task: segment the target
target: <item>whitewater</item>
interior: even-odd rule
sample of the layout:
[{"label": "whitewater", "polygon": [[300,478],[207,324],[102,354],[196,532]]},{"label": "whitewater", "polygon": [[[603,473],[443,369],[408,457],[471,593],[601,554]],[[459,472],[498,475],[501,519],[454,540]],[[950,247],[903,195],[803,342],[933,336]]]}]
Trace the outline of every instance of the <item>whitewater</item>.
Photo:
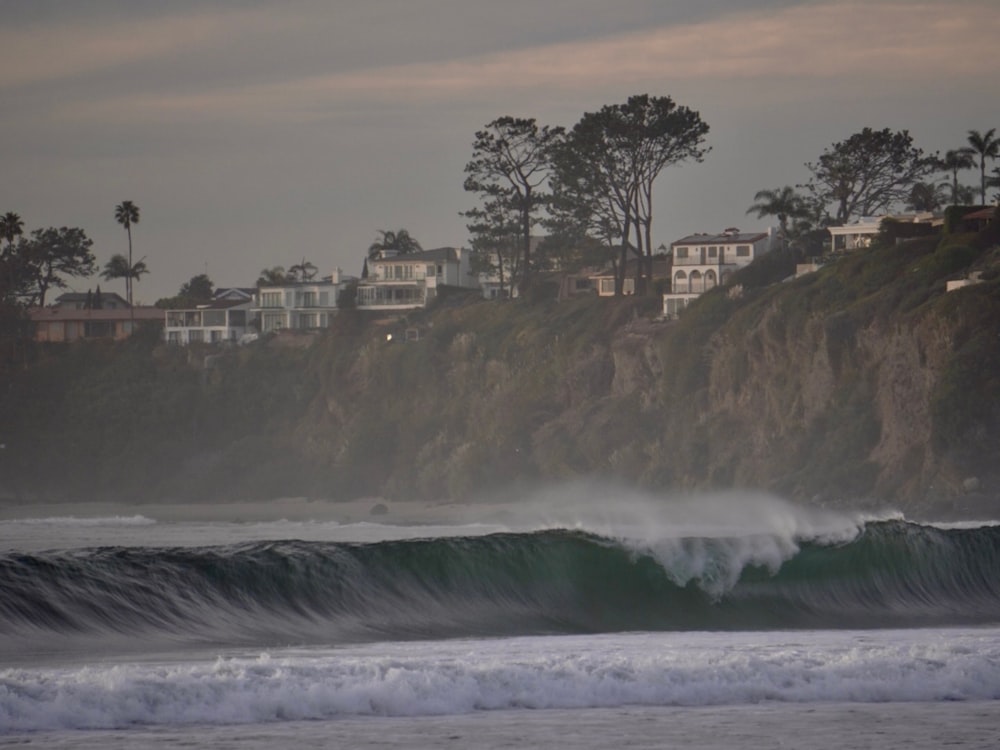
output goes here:
[{"label": "whitewater", "polygon": [[989,521],[942,524],[910,522],[898,513],[871,517],[808,511],[765,495],[733,494],[666,500],[608,488],[565,487],[529,498],[492,518],[434,516],[433,523],[347,522],[308,518],[243,521],[164,519],[148,506],[102,516],[22,514],[0,520],[0,746],[75,748],[503,747],[550,744],[561,747],[778,747],[997,747],[1000,734],[1000,526]]}]

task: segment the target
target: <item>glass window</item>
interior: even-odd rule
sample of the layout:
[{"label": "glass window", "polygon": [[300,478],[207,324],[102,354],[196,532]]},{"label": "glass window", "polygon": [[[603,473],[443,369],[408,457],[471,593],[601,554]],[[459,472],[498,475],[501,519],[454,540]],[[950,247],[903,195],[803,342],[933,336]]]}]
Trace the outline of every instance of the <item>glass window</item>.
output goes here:
[{"label": "glass window", "polygon": [[737,257],[750,257],[750,245],[738,245],[736,251],[737,249]]}]

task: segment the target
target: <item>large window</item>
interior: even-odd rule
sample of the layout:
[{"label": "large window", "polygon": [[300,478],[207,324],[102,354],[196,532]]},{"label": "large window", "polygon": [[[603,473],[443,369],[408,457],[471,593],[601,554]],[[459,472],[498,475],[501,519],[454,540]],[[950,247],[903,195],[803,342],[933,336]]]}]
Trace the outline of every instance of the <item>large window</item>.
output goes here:
[{"label": "large window", "polygon": [[279,308],[283,306],[283,293],[279,291],[275,291],[273,292],[263,292],[261,295],[261,307],[268,308]]},{"label": "large window", "polygon": [[226,325],[225,319],[226,315],[225,310],[207,310],[203,312],[203,323],[204,327],[215,326],[221,327]]},{"label": "large window", "polygon": [[679,247],[675,249],[675,254],[677,258],[684,259],[688,258],[688,249],[684,247]]},{"label": "large window", "polygon": [[737,257],[750,257],[750,245],[737,245],[736,251]]}]

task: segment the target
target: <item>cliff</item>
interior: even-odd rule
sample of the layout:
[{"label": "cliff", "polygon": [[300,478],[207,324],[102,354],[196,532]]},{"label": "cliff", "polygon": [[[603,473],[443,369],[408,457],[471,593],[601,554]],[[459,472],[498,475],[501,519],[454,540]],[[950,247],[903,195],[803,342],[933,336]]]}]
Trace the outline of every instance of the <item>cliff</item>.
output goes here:
[{"label": "cliff", "polygon": [[[380,325],[349,310],[317,338],[281,338],[205,360],[204,352],[131,341],[130,347],[83,347],[44,355],[29,371],[12,375],[0,402],[5,417],[2,493],[28,497],[232,499],[303,495],[333,498],[460,499],[517,489],[529,483],[584,477],[618,479],[653,491],[748,487],[827,506],[897,507],[912,515],[995,515],[1000,475],[1000,252],[994,232],[913,241],[844,257],[807,276],[788,281],[789,261],[780,254],[741,273],[730,286],[705,294],[676,321],[659,321],[655,300],[549,299],[492,303],[457,297],[402,320]],[[982,282],[946,294],[945,281],[975,273]]]}]

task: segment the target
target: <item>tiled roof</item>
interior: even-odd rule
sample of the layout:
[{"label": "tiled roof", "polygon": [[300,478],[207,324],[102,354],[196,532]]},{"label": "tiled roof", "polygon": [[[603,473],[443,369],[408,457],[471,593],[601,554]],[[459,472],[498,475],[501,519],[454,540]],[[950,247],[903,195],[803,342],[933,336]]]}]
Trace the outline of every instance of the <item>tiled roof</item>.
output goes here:
[{"label": "tiled roof", "polygon": [[695,245],[699,246],[708,245],[719,245],[741,243],[752,243],[768,237],[767,232],[758,232],[755,233],[693,234],[676,241],[672,243],[672,246],[684,245]]},{"label": "tiled roof", "polygon": [[37,307],[29,308],[28,312],[31,319],[36,322],[78,320],[86,321],[137,320],[156,320],[163,321],[165,311],[158,307],[138,307],[131,308],[99,309],[84,309],[45,307]]}]

